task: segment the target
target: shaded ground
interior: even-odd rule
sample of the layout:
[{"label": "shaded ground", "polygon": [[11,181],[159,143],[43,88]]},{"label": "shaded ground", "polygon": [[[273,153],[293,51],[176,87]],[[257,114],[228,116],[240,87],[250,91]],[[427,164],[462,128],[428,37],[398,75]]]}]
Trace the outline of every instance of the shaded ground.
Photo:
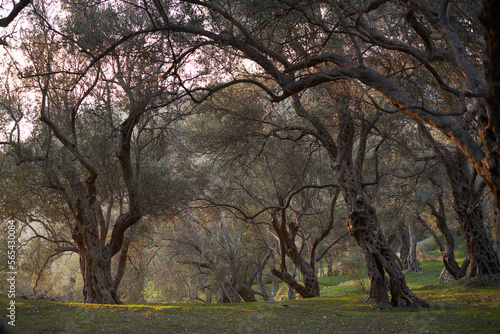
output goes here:
[{"label": "shaded ground", "polygon": [[[337,297],[327,297],[308,300],[295,300],[279,302],[265,302],[227,305],[217,304],[126,305],[120,306],[92,305],[25,300],[16,300],[16,328],[9,327],[13,333],[500,333],[500,282],[487,285],[456,282],[414,288],[414,292],[431,304],[431,308],[426,310],[383,310],[371,307],[363,303],[365,294],[355,292],[353,286],[348,284],[338,285],[334,287],[324,286],[322,290],[330,292]],[[419,286],[426,280],[425,276],[415,276],[415,280],[408,274],[410,285]],[[0,308],[5,310],[9,301],[5,296],[0,296]],[[427,272],[433,276],[438,269],[438,264],[433,272],[430,268],[435,264],[429,263]],[[0,316],[5,320],[5,311]]]}]

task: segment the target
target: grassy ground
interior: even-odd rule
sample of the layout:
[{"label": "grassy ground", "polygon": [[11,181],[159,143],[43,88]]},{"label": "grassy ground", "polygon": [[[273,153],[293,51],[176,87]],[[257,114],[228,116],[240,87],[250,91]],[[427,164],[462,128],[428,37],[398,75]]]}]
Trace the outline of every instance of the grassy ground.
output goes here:
[{"label": "grassy ground", "polygon": [[[500,283],[485,285],[468,285],[463,282],[429,285],[436,282],[441,266],[438,261],[430,261],[422,266],[425,272],[421,275],[407,274],[407,279],[414,292],[431,304],[431,308],[424,310],[384,310],[370,307],[362,302],[366,294],[359,293],[359,283],[346,281],[346,277],[332,277],[320,278],[324,297],[310,300],[294,300],[279,302],[265,302],[227,305],[217,304],[128,305],[114,306],[23,300],[16,301],[16,327],[11,329],[13,333],[493,333],[500,332]],[[0,306],[4,311],[9,301],[5,296],[0,296]]]}]

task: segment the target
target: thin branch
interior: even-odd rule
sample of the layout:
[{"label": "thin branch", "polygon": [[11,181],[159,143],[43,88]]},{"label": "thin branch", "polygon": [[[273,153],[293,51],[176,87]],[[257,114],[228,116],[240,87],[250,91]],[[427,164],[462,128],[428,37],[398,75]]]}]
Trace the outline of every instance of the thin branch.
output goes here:
[{"label": "thin branch", "polygon": [[17,3],[14,3],[14,5],[12,9],[8,15],[7,16],[0,19],[0,27],[7,27],[20,13],[23,9],[31,3],[31,0],[21,0]]}]

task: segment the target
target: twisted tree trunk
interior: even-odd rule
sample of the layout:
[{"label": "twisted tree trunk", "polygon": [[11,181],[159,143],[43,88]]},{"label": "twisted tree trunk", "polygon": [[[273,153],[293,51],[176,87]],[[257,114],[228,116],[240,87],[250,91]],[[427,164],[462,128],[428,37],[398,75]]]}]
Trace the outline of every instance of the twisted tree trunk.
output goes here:
[{"label": "twisted tree trunk", "polygon": [[84,254],[80,254],[80,268],[83,279],[83,295],[85,303],[108,304],[122,304],[117,294],[112,278],[110,262],[101,254],[96,256],[90,252]]},{"label": "twisted tree trunk", "polygon": [[[476,172],[472,173],[469,168],[468,160],[460,150],[456,149],[453,151],[448,150],[445,146],[435,141],[429,131],[420,122],[419,126],[421,131],[434,147],[434,149],[444,163],[449,181],[452,188],[453,202],[453,207],[458,219],[464,238],[467,252],[470,259],[470,277],[495,276],[500,275],[500,260],[492,239],[484,225],[483,209],[481,203],[481,199],[483,188],[476,186]],[[445,223],[440,224],[443,233],[447,233]],[[451,237],[447,239],[451,242]],[[457,276],[450,272],[455,277]]]},{"label": "twisted tree trunk", "polygon": [[244,302],[257,302],[257,300],[253,291],[250,286],[246,285],[241,285],[237,287],[237,291],[238,295],[242,298]]},{"label": "twisted tree trunk", "polygon": [[228,279],[225,279],[219,282],[220,290],[220,301],[223,303],[231,303],[242,302],[242,300],[238,293],[236,288],[232,280]]},{"label": "twisted tree trunk", "polygon": [[[361,170],[353,165],[353,152],[355,127],[353,118],[346,110],[339,110],[339,130],[337,138],[338,148],[334,163],[337,179],[341,186],[348,211],[348,227],[350,234],[354,237],[358,244],[362,248],[370,281],[370,287],[368,301],[380,305],[389,304],[396,307],[429,307],[427,303],[412,293],[406,283],[405,277],[398,265],[398,259],[390,247],[377,219],[375,208],[368,204],[363,194]],[[385,272],[389,275],[389,286],[391,297],[389,302],[386,285]]]},{"label": "twisted tree trunk", "polygon": [[434,230],[422,219],[417,212],[417,220],[430,232],[438,247],[439,252],[440,252],[445,269],[452,279],[457,280],[465,276],[470,262],[469,256],[465,259],[461,266],[458,263],[455,258],[455,237],[449,229],[446,221],[446,217],[444,209],[444,204],[442,198],[441,192],[438,196],[439,206],[439,212],[429,202],[428,205],[431,209],[432,214],[436,219],[436,224],[445,239],[445,247],[441,242]]},{"label": "twisted tree trunk", "polygon": [[[329,154],[333,170],[341,188],[348,212],[347,226],[350,233],[362,249],[370,282],[368,301],[380,305],[391,305],[397,307],[428,307],[427,303],[412,293],[406,284],[405,277],[398,265],[396,256],[390,247],[377,219],[375,208],[368,204],[363,193],[363,182],[361,173],[364,157],[364,150],[370,129],[365,123],[360,133],[359,145],[357,155],[356,166],[353,162],[353,154],[355,127],[354,121],[342,99],[338,103],[339,107],[337,111],[338,119],[338,127],[337,142],[333,139],[323,122],[303,107],[298,96],[294,95],[294,105],[297,115],[307,119],[316,130],[315,134]],[[385,271],[389,276],[389,282],[391,297],[389,302],[386,284]],[[332,101],[338,95],[329,88],[327,92],[332,96]]]},{"label": "twisted tree trunk", "polygon": [[[344,195],[349,208],[348,221],[348,226],[349,232],[355,239],[363,252],[367,270],[370,281],[370,287],[368,301],[378,305],[391,305],[397,307],[428,307],[427,303],[412,293],[406,284],[405,277],[398,265],[396,256],[388,244],[377,219],[375,209],[366,202],[363,196],[355,193],[353,188],[346,188]],[[389,275],[389,287],[391,295],[391,299],[389,300],[386,283],[385,272]],[[345,173],[341,173],[340,178]],[[354,199],[350,196],[355,195]]]},{"label": "twisted tree trunk", "polygon": [[97,218],[99,214],[100,207],[95,204],[95,200],[93,196],[87,196],[84,185],[76,183],[73,180],[72,188],[75,196],[79,200],[71,201],[70,203],[75,213],[76,222],[72,232],[72,237],[78,249],[80,265],[80,269],[83,280],[83,298],[85,303],[113,304],[117,304],[121,303],[116,292],[116,287],[113,280],[111,270],[111,253],[102,240],[99,233],[99,222]]},{"label": "twisted tree trunk", "polygon": [[[304,298],[311,298],[320,296],[319,282],[318,282],[315,269],[300,253],[294,241],[296,231],[292,231],[289,233],[287,226],[286,209],[281,209],[281,221],[278,223],[277,215],[273,214],[271,217],[272,225],[276,233],[277,233],[280,244],[284,245],[283,249],[285,250],[287,256],[291,259],[295,266],[300,272],[303,278],[303,285],[297,282],[294,277],[290,275],[287,271],[285,263],[282,258],[281,266],[281,270],[273,269],[271,272],[277,277],[286,283]],[[281,199],[279,205],[283,207],[284,203]],[[293,230],[293,225],[290,229]]]},{"label": "twisted tree trunk", "polygon": [[[113,279],[111,267],[112,259],[115,254],[112,251],[111,243],[105,244],[99,234],[99,222],[95,217],[99,215],[93,210],[99,210],[100,208],[96,206],[91,206],[92,210],[81,210],[82,214],[77,214],[76,218],[77,222],[74,227],[72,233],[72,237],[78,249],[81,273],[83,280],[83,295],[85,303],[112,304],[121,304],[117,291],[123,272],[125,264],[121,264],[117,273],[116,279]],[[84,207],[84,200],[80,200],[77,206]],[[139,220],[140,214],[135,215],[137,216],[132,217],[135,221]]]},{"label": "twisted tree trunk", "polygon": [[[50,118],[46,107],[46,103],[49,80],[47,79],[43,92],[40,118],[50,129],[74,159],[66,159],[67,163],[63,172],[66,184],[59,187],[62,191],[75,220],[72,232],[72,237],[76,245],[80,259],[80,267],[83,280],[83,290],[84,302],[89,303],[112,304],[121,303],[116,292],[119,278],[116,285],[111,273],[111,259],[121,250],[124,240],[124,233],[141,219],[138,183],[138,175],[134,173],[131,161],[131,142],[133,130],[138,121],[140,115],[149,103],[147,97],[140,103],[130,105],[128,117],[122,122],[118,130],[119,138],[116,142],[116,155],[120,164],[123,180],[127,189],[128,197],[128,211],[118,217],[108,238],[108,226],[104,221],[104,216],[98,199],[97,179],[101,173],[89,159],[80,152],[76,139],[76,131],[71,138],[62,131],[63,126],[59,125]],[[72,109],[71,112],[75,118],[77,109]]]}]

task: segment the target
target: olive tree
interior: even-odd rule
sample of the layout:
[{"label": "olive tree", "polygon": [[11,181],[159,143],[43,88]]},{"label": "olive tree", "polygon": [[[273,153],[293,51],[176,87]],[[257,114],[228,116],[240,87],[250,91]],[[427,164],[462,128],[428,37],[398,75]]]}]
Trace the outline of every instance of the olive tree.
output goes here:
[{"label": "olive tree", "polygon": [[[142,217],[140,184],[141,166],[149,145],[159,138],[166,127],[187,112],[181,107],[168,106],[172,100],[171,83],[165,73],[168,66],[163,40],[144,39],[121,45],[107,61],[92,69],[88,77],[82,78],[79,74],[91,50],[97,51],[112,39],[112,35],[122,31],[121,23],[127,22],[136,29],[145,19],[126,11],[116,12],[111,6],[99,10],[91,7],[82,12],[69,8],[64,27],[65,37],[53,32],[54,28],[40,16],[35,17],[36,22],[44,22],[46,29],[30,32],[26,31],[22,47],[29,63],[20,71],[38,98],[40,120],[48,129],[44,155],[42,160],[52,169],[45,184],[66,206],[69,211],[72,243],[57,251],[72,251],[78,253],[83,281],[83,301],[91,303],[120,303],[116,288],[122,276],[125,262],[119,260],[116,277],[112,275],[112,258],[121,252],[126,259],[125,235]],[[71,38],[87,50],[82,53],[75,49],[58,47],[62,42],[61,38]],[[155,53],[162,55],[164,59],[153,58]],[[94,35],[93,28],[101,30],[99,35]],[[144,52],[146,46],[150,48],[148,53]],[[101,20],[102,17],[116,20]]]}]

